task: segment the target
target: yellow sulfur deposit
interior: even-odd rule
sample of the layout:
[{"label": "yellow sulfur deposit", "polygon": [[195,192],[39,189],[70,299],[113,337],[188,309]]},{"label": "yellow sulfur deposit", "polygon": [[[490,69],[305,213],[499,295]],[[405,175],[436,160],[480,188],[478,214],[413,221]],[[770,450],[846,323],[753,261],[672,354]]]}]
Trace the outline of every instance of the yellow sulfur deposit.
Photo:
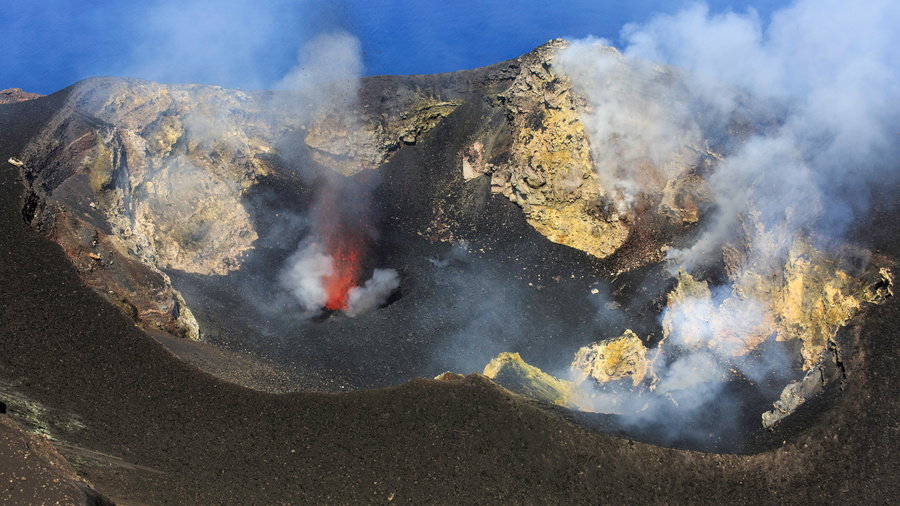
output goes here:
[{"label": "yellow sulfur deposit", "polygon": [[588,394],[583,391],[573,382],[558,379],[523,361],[518,353],[503,352],[490,362],[485,368],[483,374],[509,390],[523,396],[569,408],[585,411],[591,411],[592,404]]},{"label": "yellow sulfur deposit", "polygon": [[620,337],[606,340],[581,348],[576,354],[571,367],[573,371],[581,377],[582,381],[590,377],[602,383],[621,379],[630,378],[635,387],[648,375],[649,363],[646,356],[648,351],[638,336],[630,330],[626,330]]},{"label": "yellow sulfur deposit", "polygon": [[[869,284],[840,269],[834,261],[802,239],[793,239],[783,264],[776,261],[754,262],[741,257],[731,270],[732,292],[723,302],[715,304],[706,282],[699,282],[684,271],[679,272],[675,289],[669,294],[667,306],[662,322],[664,337],[689,348],[706,347],[719,349],[735,356],[744,355],[774,334],[778,340],[800,339],[804,370],[814,366],[838,329],[858,313],[863,302],[879,302],[892,285],[890,270],[881,269],[876,284]],[[885,288],[874,288],[877,283]]]}]

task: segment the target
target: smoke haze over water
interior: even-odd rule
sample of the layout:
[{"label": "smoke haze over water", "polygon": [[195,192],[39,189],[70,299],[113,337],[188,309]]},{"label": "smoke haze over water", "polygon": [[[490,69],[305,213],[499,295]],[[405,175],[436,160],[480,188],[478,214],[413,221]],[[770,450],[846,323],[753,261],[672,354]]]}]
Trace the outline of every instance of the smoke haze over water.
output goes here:
[{"label": "smoke haze over water", "polygon": [[[367,75],[431,74],[480,67],[519,56],[545,41],[561,36],[582,37],[590,33],[606,36],[616,33],[626,22],[646,20],[652,11],[676,12],[687,0],[660,3],[648,0],[612,1],[577,0],[557,3],[499,0],[488,4],[475,0],[463,0],[447,5],[406,0],[391,0],[386,2],[282,0],[255,2],[248,0],[224,0],[213,3],[194,0],[149,0],[141,2],[70,0],[31,0],[27,2],[5,2],[0,28],[9,41],[0,73],[0,89],[17,86],[34,93],[50,93],[88,77],[100,75],[131,76],[162,82],[215,84],[229,88],[255,89],[273,87],[296,61],[296,50],[316,34],[348,30],[361,40]],[[765,13],[780,0],[752,0],[752,4]],[[713,10],[741,4],[730,0],[713,0]]]}]

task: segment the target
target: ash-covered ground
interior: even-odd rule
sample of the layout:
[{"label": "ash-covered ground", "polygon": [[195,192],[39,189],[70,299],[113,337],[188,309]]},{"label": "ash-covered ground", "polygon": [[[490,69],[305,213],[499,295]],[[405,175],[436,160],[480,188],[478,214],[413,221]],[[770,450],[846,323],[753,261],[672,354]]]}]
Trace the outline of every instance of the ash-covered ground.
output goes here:
[{"label": "ash-covered ground", "polygon": [[[639,264],[642,259],[628,256],[669,239],[677,246],[694,240],[700,227],[674,230],[662,220],[642,224],[649,238],[637,233],[618,255],[603,260],[548,240],[527,223],[520,208],[503,196],[492,194],[486,177],[465,181],[459,171],[458,143],[447,141],[462,135],[482,118],[482,111],[470,104],[454,113],[417,145],[405,147],[381,168],[342,181],[344,205],[364,215],[373,233],[363,263],[366,280],[375,268],[392,268],[399,274],[399,286],[378,308],[351,316],[342,310],[305,309],[282,283],[282,273],[305,238],[316,233],[311,216],[325,176],[310,173],[303,158],[281,161],[281,174],[306,174],[306,179],[276,176],[262,180],[246,200],[260,237],[237,271],[221,277],[168,272],[201,325],[202,340],[273,363],[297,390],[335,392],[394,386],[418,377],[432,378],[445,371],[466,374],[480,371],[501,352],[518,352],[527,362],[561,378],[568,378],[574,354],[582,346],[632,330],[654,347],[662,337],[660,318],[675,282],[663,261],[616,275],[622,265]],[[761,413],[770,409],[786,383],[803,375],[798,362],[763,384],[734,373],[723,391],[695,410],[668,408],[648,421],[630,422],[611,415],[569,413],[573,420],[601,430],[666,445],[723,452],[749,451],[772,442],[760,422]],[[723,276],[721,264],[706,268],[706,277]],[[773,340],[757,353],[784,345]],[[272,389],[284,390],[281,379]]]}]

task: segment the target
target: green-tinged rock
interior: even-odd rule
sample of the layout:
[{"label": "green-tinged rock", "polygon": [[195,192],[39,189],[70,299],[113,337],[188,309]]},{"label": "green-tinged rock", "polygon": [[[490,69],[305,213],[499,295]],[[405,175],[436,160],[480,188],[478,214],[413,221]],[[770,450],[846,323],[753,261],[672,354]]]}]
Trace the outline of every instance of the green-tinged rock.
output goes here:
[{"label": "green-tinged rock", "polygon": [[516,353],[504,352],[490,362],[485,368],[483,374],[509,390],[521,395],[541,401],[583,411],[592,411],[592,403],[590,397],[573,382],[559,379],[542,371],[538,368],[528,364]]}]

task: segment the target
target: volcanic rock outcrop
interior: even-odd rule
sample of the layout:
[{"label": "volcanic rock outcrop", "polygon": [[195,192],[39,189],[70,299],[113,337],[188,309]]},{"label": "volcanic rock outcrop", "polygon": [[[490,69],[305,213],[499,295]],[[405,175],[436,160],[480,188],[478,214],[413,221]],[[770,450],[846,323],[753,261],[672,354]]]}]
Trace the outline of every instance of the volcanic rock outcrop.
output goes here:
[{"label": "volcanic rock outcrop", "polygon": [[[692,129],[680,129],[671,151],[654,159],[652,146],[634,146],[626,130],[651,126],[670,109],[674,110],[690,95],[685,91],[675,97],[662,97],[656,92],[660,81],[678,82],[677,71],[656,67],[649,72],[640,62],[627,61],[613,48],[604,48],[601,58],[609,61],[607,81],[600,94],[620,104],[614,115],[633,123],[610,131],[608,136],[599,135],[594,124],[609,119],[605,110],[598,111],[581,86],[566,74],[567,64],[557,65],[558,55],[569,44],[558,39],[543,46],[517,60],[518,74],[510,88],[489,98],[506,112],[507,121],[501,125],[511,133],[504,136],[497,130],[486,131],[467,149],[463,163],[465,177],[472,178],[482,174],[490,175],[492,192],[502,194],[522,207],[530,224],[552,241],[579,249],[600,258],[610,256],[626,241],[640,207],[657,206],[659,214],[679,225],[698,221],[699,207],[711,200],[707,186],[697,171],[715,163],[718,158],[700,132]],[[637,173],[642,194],[624,196],[613,180],[604,180],[603,174],[616,174],[621,172]]]},{"label": "volcanic rock outcrop", "polygon": [[[492,113],[459,157],[463,178],[489,177],[492,189],[521,205],[529,223],[550,239],[604,258],[614,252],[628,237],[635,211],[608,205],[618,198],[611,188],[601,188],[582,116],[584,103],[567,78],[555,69],[554,56],[566,43],[555,40],[516,60],[479,70],[434,76],[364,78],[357,89],[320,89],[291,92],[246,92],[199,85],[163,85],[135,79],[95,78],[77,84],[70,90],[66,105],[18,158],[28,190],[23,213],[27,220],[63,246],[87,281],[142,323],[196,339],[200,331],[183,299],[173,287],[164,270],[219,276],[237,270],[258,237],[247,195],[261,178],[280,177],[300,186],[313,184],[309,174],[296,174],[297,164],[325,168],[346,175],[380,166],[404,146],[413,145],[466,100],[488,100]],[[655,186],[657,193],[647,197],[666,216],[688,223],[695,221],[704,193],[702,181],[694,173],[696,156],[685,162],[672,161]],[[637,92],[636,107],[666,107]],[[630,64],[616,56],[625,85],[630,86]],[[441,236],[453,237],[446,224],[435,223]],[[610,91],[623,94],[623,86]]]},{"label": "volcanic rock outcrop", "polygon": [[[259,225],[268,220],[260,195],[286,187],[303,212],[313,207],[317,191],[335,181],[358,180],[387,165],[406,148],[439,145],[456,153],[452,167],[441,166],[434,181],[405,168],[378,177],[407,177],[385,191],[395,209],[412,202],[428,211],[396,220],[394,232],[420,236],[433,243],[465,240],[462,221],[489,197],[521,213],[522,220],[550,241],[584,252],[600,273],[617,275],[665,260],[673,248],[685,246],[715,205],[712,179],[723,160],[749,138],[778,128],[778,108],[733,89],[734,109],[728,114],[716,114],[692,88],[693,77],[676,68],[626,59],[611,47],[593,47],[587,60],[573,58],[568,43],[557,39],[517,59],[474,70],[428,76],[375,76],[344,86],[317,86],[301,90],[245,92],[201,85],[163,85],[137,79],[91,78],[66,90],[65,106],[11,163],[20,169],[26,188],[22,217],[63,247],[86,282],[113,301],[139,324],[197,340],[203,331],[171,279],[177,275],[230,277],[268,240]],[[759,218],[758,197],[751,190],[735,236],[714,252],[721,268],[704,271],[719,287],[681,271],[663,310],[661,338],[631,332],[582,348],[573,365],[576,378],[652,391],[671,362],[662,351],[677,346],[679,354],[703,350],[717,354],[725,362],[745,356],[769,340],[797,342],[803,370],[818,368],[828,349],[836,349],[834,334],[868,302],[880,301],[891,292],[890,263],[850,249],[821,251],[801,226],[777,228]],[[511,353],[489,366],[485,373],[531,396],[583,410],[593,402],[566,382],[542,374]],[[778,409],[789,411],[808,388],[788,387]],[[314,219],[302,215],[296,228],[310,227]],[[401,282],[392,276],[391,291]]]},{"label": "volcanic rock outcrop", "polygon": [[632,330],[628,330],[618,338],[609,339],[581,348],[576,354],[572,366],[573,371],[579,374],[581,382],[590,377],[601,383],[629,378],[634,386],[638,385],[646,377],[650,365],[647,358],[647,349],[637,335]]},{"label": "volcanic rock outcrop", "polygon": [[8,88],[10,89],[0,90],[0,104],[4,104],[15,103],[35,99],[44,95],[26,92],[19,88]]},{"label": "volcanic rock outcrop", "polygon": [[585,411],[593,411],[592,402],[588,394],[580,389],[574,382],[558,379],[523,361],[519,353],[502,353],[485,367],[483,374],[508,389],[523,396],[549,403]]},{"label": "volcanic rock outcrop", "polygon": [[64,247],[88,284],[105,294],[139,322],[185,337],[199,338],[198,325],[164,270],[220,276],[240,268],[242,257],[258,238],[245,197],[258,180],[282,169],[280,175],[302,185],[302,180],[283,169],[282,153],[299,140],[308,146],[307,157],[345,175],[382,164],[401,144],[411,144],[454,108],[456,94],[444,99],[436,87],[416,88],[402,81],[386,87],[371,85],[386,96],[363,108],[353,99],[353,109],[341,108],[333,98],[318,96],[328,107],[308,105],[309,96],[297,93],[244,92],[200,85],[163,85],[135,79],[97,78],[78,83],[70,90],[66,105],[14,163],[19,166],[28,189],[23,210],[24,218]]}]

